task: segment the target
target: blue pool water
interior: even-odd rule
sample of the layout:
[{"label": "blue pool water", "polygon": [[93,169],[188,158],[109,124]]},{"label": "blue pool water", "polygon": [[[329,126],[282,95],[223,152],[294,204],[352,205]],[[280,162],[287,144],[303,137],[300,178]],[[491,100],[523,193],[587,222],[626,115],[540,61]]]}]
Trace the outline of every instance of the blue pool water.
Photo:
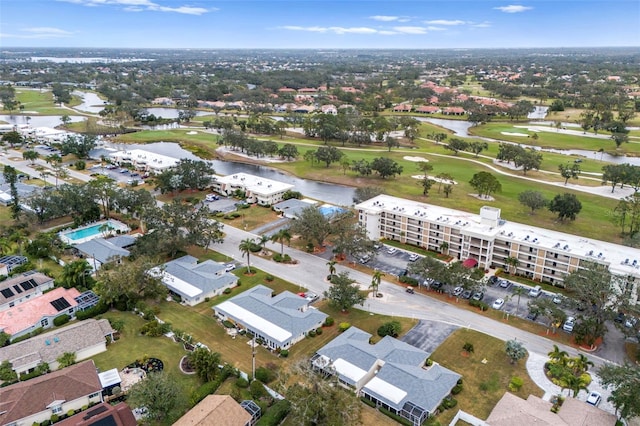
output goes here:
[{"label": "blue pool water", "polygon": [[345,212],[345,209],[335,206],[322,206],[317,209],[326,217]]},{"label": "blue pool water", "polygon": [[[90,237],[101,234],[102,231],[99,229],[106,223],[102,222],[94,225],[90,227],[84,228],[66,233],[62,234],[66,237],[73,241],[76,241]],[[106,222],[108,230],[113,230],[118,228],[110,221]]]}]

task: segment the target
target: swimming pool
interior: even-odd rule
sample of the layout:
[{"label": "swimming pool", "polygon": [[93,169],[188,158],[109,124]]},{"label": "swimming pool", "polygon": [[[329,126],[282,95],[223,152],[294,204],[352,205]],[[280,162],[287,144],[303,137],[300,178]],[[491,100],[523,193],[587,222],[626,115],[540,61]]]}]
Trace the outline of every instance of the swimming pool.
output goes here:
[{"label": "swimming pool", "polygon": [[347,211],[343,208],[337,206],[326,204],[321,206],[317,209],[326,217],[331,217],[338,214],[346,212]]},{"label": "swimming pool", "polygon": [[69,244],[76,244],[90,240],[94,238],[109,234],[113,231],[121,231],[125,232],[130,229],[124,224],[118,221],[109,219],[109,220],[99,222],[92,225],[69,231],[63,231],[59,233],[60,238],[65,242]]}]

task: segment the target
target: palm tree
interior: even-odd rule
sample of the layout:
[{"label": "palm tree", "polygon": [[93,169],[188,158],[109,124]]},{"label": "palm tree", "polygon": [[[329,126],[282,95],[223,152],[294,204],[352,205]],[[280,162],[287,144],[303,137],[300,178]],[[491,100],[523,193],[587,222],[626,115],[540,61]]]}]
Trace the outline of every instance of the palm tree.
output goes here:
[{"label": "palm tree", "polygon": [[561,365],[565,365],[567,361],[568,355],[569,354],[565,351],[561,350],[558,346],[554,344],[553,347],[553,351],[549,352],[548,355],[551,360],[556,363]]},{"label": "palm tree", "polygon": [[336,266],[337,261],[334,259],[332,259],[325,264],[329,266],[329,275],[331,276],[335,275],[336,269],[335,264]]},{"label": "palm tree", "polygon": [[581,375],[577,376],[571,373],[569,373],[562,377],[561,381],[562,385],[561,384],[562,389],[569,389],[572,394],[571,396],[576,397],[581,390],[588,390],[587,385],[585,381],[585,377]]},{"label": "palm tree", "polygon": [[525,288],[521,286],[514,286],[512,293],[516,296],[517,296],[517,301],[516,316],[518,315],[519,311],[519,307],[520,303],[521,295],[525,293]]},{"label": "palm tree", "polygon": [[[519,266],[520,261],[515,257],[508,257],[505,259],[505,263],[508,267],[508,271],[510,274],[516,271],[518,266]],[[513,272],[512,270],[513,267]]]},{"label": "palm tree", "polygon": [[574,358],[570,358],[568,361],[569,366],[573,369],[574,374],[579,375],[583,373],[587,372],[590,366],[594,366],[594,363],[588,359],[584,354],[578,354],[578,356]]},{"label": "palm tree", "polygon": [[266,235],[261,235],[259,240],[257,244],[259,245],[261,249],[264,249],[266,243],[270,241],[270,237]]},{"label": "palm tree", "polygon": [[242,240],[238,247],[241,252],[242,252],[242,257],[244,257],[246,253],[247,261],[247,273],[251,275],[250,264],[250,258],[251,250],[255,247],[256,243],[253,238],[249,238]]},{"label": "palm tree", "polygon": [[59,364],[59,368],[64,368],[72,365],[76,363],[76,354],[72,352],[65,352],[56,360]]},{"label": "palm tree", "polygon": [[439,248],[442,254],[446,254],[449,248],[449,246],[448,242],[444,241],[439,245]]},{"label": "palm tree", "polygon": [[376,269],[373,274],[371,283],[370,287],[373,291],[373,298],[377,297],[377,294],[379,286],[381,282],[382,277],[386,275],[381,271]]},{"label": "palm tree", "polygon": [[287,228],[282,228],[271,236],[271,241],[275,242],[279,242],[281,245],[281,256],[285,255],[284,254],[284,243],[285,241],[290,242],[292,236]]},{"label": "palm tree", "polygon": [[31,165],[35,165],[35,160],[37,160],[40,156],[38,152],[34,150],[28,150],[23,152],[23,159],[28,160],[29,160]]}]

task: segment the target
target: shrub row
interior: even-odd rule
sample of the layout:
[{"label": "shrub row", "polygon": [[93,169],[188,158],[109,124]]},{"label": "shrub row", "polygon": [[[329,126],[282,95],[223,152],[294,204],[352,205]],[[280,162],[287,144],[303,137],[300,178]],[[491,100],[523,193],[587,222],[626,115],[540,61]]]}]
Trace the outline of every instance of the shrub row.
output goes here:
[{"label": "shrub row", "polygon": [[109,305],[101,301],[99,301],[98,304],[86,310],[82,311],[77,311],[75,315],[78,320],[83,320],[97,316],[106,313],[109,309]]},{"label": "shrub row", "polygon": [[469,305],[475,307],[477,307],[481,309],[481,311],[487,311],[489,307],[485,302],[473,300],[469,300]]},{"label": "shrub row", "polygon": [[69,322],[71,318],[68,314],[64,314],[54,318],[53,323],[56,326],[60,326],[65,324]]},{"label": "shrub row", "polygon": [[402,283],[408,284],[413,286],[417,286],[419,282],[417,279],[405,275],[399,277],[399,281]]},{"label": "shrub row", "polygon": [[276,426],[280,424],[285,419],[288,414],[290,410],[290,402],[286,400],[279,400],[260,418],[256,424],[258,426]]}]

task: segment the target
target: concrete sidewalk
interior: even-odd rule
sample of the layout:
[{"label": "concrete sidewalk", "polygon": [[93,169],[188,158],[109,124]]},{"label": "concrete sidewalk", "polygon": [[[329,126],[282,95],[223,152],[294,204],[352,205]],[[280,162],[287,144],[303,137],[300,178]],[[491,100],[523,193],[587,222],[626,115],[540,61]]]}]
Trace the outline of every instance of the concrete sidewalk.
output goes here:
[{"label": "concrete sidewalk", "polygon": [[[526,363],[526,367],[529,375],[534,382],[545,392],[542,399],[548,401],[555,395],[561,395],[568,397],[570,393],[568,389],[562,390],[560,386],[556,385],[546,376],[544,368],[545,363],[550,359],[546,356],[533,352],[529,352],[529,356]],[[588,387],[588,391],[598,391],[602,396],[602,401],[597,407],[609,413],[616,414],[615,407],[607,400],[610,395],[610,391],[601,385],[599,378],[593,370],[589,371],[592,378],[592,382]],[[587,391],[582,391],[577,395],[576,399],[585,401],[588,395]]]}]

